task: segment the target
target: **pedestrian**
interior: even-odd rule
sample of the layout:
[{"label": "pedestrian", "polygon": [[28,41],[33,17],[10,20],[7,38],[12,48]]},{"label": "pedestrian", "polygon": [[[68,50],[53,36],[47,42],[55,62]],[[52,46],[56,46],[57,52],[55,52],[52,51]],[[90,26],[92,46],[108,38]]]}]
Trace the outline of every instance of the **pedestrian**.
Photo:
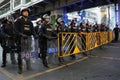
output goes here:
[{"label": "pedestrian", "polygon": [[114,41],[117,42],[119,38],[119,35],[120,29],[116,23],[116,27],[113,29],[115,37]]},{"label": "pedestrian", "polygon": [[[41,18],[38,18],[36,21],[37,26],[34,27],[36,28],[34,28],[37,35],[39,35],[42,23],[43,22]],[[41,38],[40,40],[41,37],[37,38],[39,39],[35,39],[35,50],[38,54],[39,59],[41,54],[40,53],[40,44],[41,46],[40,42]],[[38,49],[39,49],[39,50],[38,51]]]}]

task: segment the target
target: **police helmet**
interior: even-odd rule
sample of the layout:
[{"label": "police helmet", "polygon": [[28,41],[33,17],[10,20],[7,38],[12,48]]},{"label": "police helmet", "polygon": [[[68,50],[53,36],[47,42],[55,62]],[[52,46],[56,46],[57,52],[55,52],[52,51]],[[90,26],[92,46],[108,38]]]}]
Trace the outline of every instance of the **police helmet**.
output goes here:
[{"label": "police helmet", "polygon": [[29,14],[30,12],[29,8],[23,7],[20,9],[20,13],[21,15],[24,11],[28,11]]},{"label": "police helmet", "polygon": [[8,20],[10,19],[13,20],[14,19],[13,16],[9,15],[5,18]]},{"label": "police helmet", "polygon": [[58,18],[57,22],[58,21],[59,22],[63,22],[64,20],[62,18]]},{"label": "police helmet", "polygon": [[35,21],[37,22],[42,21],[42,20],[43,19],[39,18]]},{"label": "police helmet", "polygon": [[43,19],[50,18],[50,16],[48,14],[44,14],[43,17]]}]

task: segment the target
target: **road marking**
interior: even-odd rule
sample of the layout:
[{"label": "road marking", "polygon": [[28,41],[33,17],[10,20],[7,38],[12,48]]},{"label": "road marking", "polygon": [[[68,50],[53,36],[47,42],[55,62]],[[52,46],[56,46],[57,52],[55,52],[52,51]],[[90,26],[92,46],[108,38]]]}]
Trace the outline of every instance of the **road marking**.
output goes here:
[{"label": "road marking", "polygon": [[67,64],[62,65],[57,67],[46,70],[45,71],[34,74],[33,74],[29,76],[25,77],[21,74],[20,76],[20,74],[16,75],[15,75],[0,67],[0,72],[1,72],[13,80],[27,80],[41,75],[51,72],[58,70],[63,68],[74,64],[81,61],[88,59],[88,57],[84,57],[80,59],[73,62],[71,62]]},{"label": "road marking", "polygon": [[24,76],[22,74],[18,74],[16,78],[13,80],[24,80]]},{"label": "road marking", "polygon": [[0,71],[7,76],[13,80],[27,80],[40,76],[45,74],[48,73],[58,70],[62,69],[63,68],[74,64],[87,59],[90,57],[95,58],[99,58],[113,60],[119,60],[120,62],[120,58],[109,57],[103,56],[93,56],[91,55],[87,57],[83,57],[82,59],[76,60],[73,62],[69,62],[71,63],[66,64],[53,68],[46,70],[45,71],[34,74],[33,74],[29,76],[25,77],[21,74],[20,76],[19,74],[16,76],[6,70],[2,68],[0,68]]},{"label": "road marking", "polygon": [[104,46],[104,48],[117,48],[115,49],[119,48],[120,48],[120,47],[114,46]]},{"label": "road marking", "polygon": [[1,72],[13,80],[15,80],[15,76],[11,73],[4,69],[0,67],[0,72]]},{"label": "road marking", "polygon": [[51,69],[38,73],[31,75],[23,79],[23,80],[27,80],[35,77],[40,76],[44,74],[58,70],[63,68],[74,64],[81,61],[88,59],[88,57],[84,57],[81,59],[77,60],[74,62],[69,63],[61,66],[59,66],[55,68]]},{"label": "road marking", "polygon": [[111,60],[115,60],[120,61],[120,58],[117,58],[105,56],[91,56],[89,57],[98,58],[107,59]]}]

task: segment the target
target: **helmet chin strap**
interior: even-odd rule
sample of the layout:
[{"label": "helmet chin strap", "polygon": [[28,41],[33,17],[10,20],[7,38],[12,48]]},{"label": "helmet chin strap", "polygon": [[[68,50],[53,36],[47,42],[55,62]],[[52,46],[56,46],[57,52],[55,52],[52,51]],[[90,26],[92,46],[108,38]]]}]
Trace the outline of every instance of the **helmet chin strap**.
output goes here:
[{"label": "helmet chin strap", "polygon": [[28,16],[23,16],[24,20],[27,21]]}]

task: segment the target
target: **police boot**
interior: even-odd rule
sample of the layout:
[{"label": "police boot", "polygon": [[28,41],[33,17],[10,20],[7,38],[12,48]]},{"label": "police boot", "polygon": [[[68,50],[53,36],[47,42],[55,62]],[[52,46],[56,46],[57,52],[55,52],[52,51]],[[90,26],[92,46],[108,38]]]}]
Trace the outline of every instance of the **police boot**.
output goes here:
[{"label": "police boot", "polygon": [[6,67],[6,61],[7,63],[6,58],[6,53],[3,53],[3,62],[1,66],[2,67]]},{"label": "police boot", "polygon": [[22,60],[18,60],[18,74],[22,74]]},{"label": "police boot", "polygon": [[31,70],[32,68],[31,69],[31,64],[30,60],[26,60],[26,68],[27,70]]},{"label": "police boot", "polygon": [[58,57],[59,62],[59,66],[60,65],[64,64],[64,58],[60,57],[59,59]]},{"label": "police boot", "polygon": [[49,68],[46,58],[45,60],[44,58],[43,63],[44,67]]},{"label": "police boot", "polygon": [[20,66],[19,65],[18,74],[22,74],[22,67]]},{"label": "police boot", "polygon": [[69,59],[74,60],[76,59],[76,56],[74,55],[69,56],[72,57]]},{"label": "police boot", "polygon": [[38,58],[41,58],[41,54],[39,52],[38,54]]},{"label": "police boot", "polygon": [[10,53],[11,60],[11,64],[15,65],[16,63],[15,57],[15,53],[13,52]]},{"label": "police boot", "polygon": [[6,67],[6,61],[7,63],[6,58],[3,58],[3,62],[1,66],[2,67]]},{"label": "police boot", "polygon": [[2,68],[6,67],[6,64],[2,64],[1,66]]},{"label": "police boot", "polygon": [[83,54],[82,52],[83,56],[88,56],[87,53],[83,52]]}]

